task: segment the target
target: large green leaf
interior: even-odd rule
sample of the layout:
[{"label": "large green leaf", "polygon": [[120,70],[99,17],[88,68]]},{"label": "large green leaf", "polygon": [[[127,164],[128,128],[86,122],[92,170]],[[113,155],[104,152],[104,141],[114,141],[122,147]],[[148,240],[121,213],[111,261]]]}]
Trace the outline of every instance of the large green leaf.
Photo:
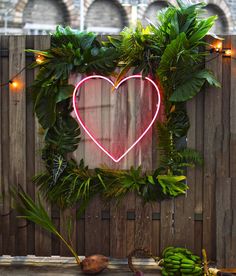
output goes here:
[{"label": "large green leaf", "polygon": [[74,89],[74,86],[72,85],[64,85],[59,87],[56,99],[57,104],[58,103],[72,97]]},{"label": "large green leaf", "polygon": [[199,93],[201,89],[205,82],[207,82],[211,85],[216,87],[220,87],[220,84],[212,73],[208,70],[204,69],[204,70],[199,71],[190,75],[189,76],[184,82],[175,89],[171,97],[170,96],[170,101],[175,102],[184,102],[192,98],[197,94]]},{"label": "large green leaf", "polygon": [[194,33],[193,34],[189,39],[189,41],[192,45],[193,44],[200,41],[201,39],[205,37],[214,24],[214,23],[217,18],[217,16],[212,16],[206,19],[201,20],[196,28]]},{"label": "large green leaf", "polygon": [[53,126],[56,120],[56,94],[44,95],[44,93],[39,93],[36,99],[35,106],[35,112],[37,116],[39,122],[44,129],[51,128],[49,127]]},{"label": "large green leaf", "polygon": [[184,176],[165,175],[158,175],[157,177],[158,181],[162,188],[164,194],[170,196],[174,197],[183,194],[185,194],[187,189],[188,189],[188,187],[185,183],[181,182],[187,178]]},{"label": "large green leaf", "polygon": [[56,183],[58,179],[64,171],[67,166],[67,162],[63,156],[61,155],[56,155],[55,157],[54,155],[53,162],[53,168],[52,173],[54,185]]},{"label": "large green leaf", "polygon": [[78,264],[80,263],[80,260],[74,249],[73,249],[71,244],[69,244],[66,240],[59,232],[50,217],[43,205],[40,197],[38,194],[38,202],[34,202],[32,198],[27,194],[24,192],[22,188],[18,189],[15,187],[16,188],[12,188],[11,193],[14,199],[14,204],[16,209],[20,214],[19,218],[23,218],[28,220],[38,225],[50,233],[52,233],[60,239],[65,245],[71,253],[75,258]]},{"label": "large green leaf", "polygon": [[177,36],[177,38],[172,41],[166,48],[161,58],[160,65],[159,63],[158,73],[161,78],[162,81],[168,78],[171,72],[171,68],[175,66],[177,66],[176,65],[181,54],[185,48],[187,41],[185,33],[181,33],[181,34]]},{"label": "large green leaf", "polygon": [[73,152],[77,147],[80,140],[80,130],[77,121],[69,115],[62,117],[58,117],[56,122],[54,126],[49,129],[48,130],[45,137],[45,141],[50,144],[54,147],[62,154],[70,152]]}]

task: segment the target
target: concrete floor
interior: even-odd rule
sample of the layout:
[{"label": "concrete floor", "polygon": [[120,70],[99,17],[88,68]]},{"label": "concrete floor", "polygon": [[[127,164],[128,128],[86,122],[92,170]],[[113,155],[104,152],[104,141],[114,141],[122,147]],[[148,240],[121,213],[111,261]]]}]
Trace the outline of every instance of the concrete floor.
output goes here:
[{"label": "concrete floor", "polygon": [[[14,266],[16,265],[11,266],[7,265],[9,266],[0,266],[0,276],[53,276],[57,276],[61,275],[66,276],[74,276],[85,275],[80,272],[80,271],[77,266],[62,266],[58,267],[52,266],[26,266],[22,265]],[[134,274],[127,269],[128,268],[124,266],[124,267],[117,269],[108,269],[106,270],[102,273],[99,275],[109,276],[113,276],[111,275],[118,276],[133,276]],[[147,276],[152,276],[156,275],[156,276],[160,275],[157,270],[145,271],[144,269],[144,275]]]}]

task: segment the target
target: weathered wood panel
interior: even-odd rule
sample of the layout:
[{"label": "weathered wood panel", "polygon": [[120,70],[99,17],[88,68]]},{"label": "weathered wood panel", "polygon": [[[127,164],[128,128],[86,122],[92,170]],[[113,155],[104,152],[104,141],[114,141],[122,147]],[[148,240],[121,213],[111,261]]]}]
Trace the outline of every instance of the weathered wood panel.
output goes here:
[{"label": "weathered wood panel", "polygon": [[[35,254],[40,256],[44,256],[51,255],[51,235],[46,232],[46,231],[37,226],[36,225],[35,236]],[[41,158],[41,150],[43,147],[43,134],[42,129],[38,122],[37,118],[35,118],[35,174],[37,174],[43,171],[44,167],[43,162]],[[35,49],[44,50],[49,48],[50,46],[50,37],[46,36],[35,36],[34,39],[34,45]],[[51,213],[51,209],[50,204],[45,203],[44,201],[44,205],[49,213],[50,214]],[[35,70],[35,77],[37,73],[37,70]],[[37,188],[36,187],[35,192],[37,192]]]},{"label": "weathered wood panel", "polygon": [[[185,197],[144,206],[137,196],[130,194],[118,206],[113,203],[104,204],[99,198],[95,198],[81,218],[76,218],[76,210],[67,211],[62,213],[54,206],[45,205],[51,214],[53,221],[65,236],[68,215],[73,214],[75,229],[71,238],[80,255],[99,253],[123,259],[134,247],[141,246],[151,248],[153,253],[159,255],[163,248],[170,245],[186,246],[200,255],[202,247],[206,248],[210,259],[215,260],[222,266],[235,266],[236,254],[236,214],[235,198],[236,160],[235,156],[236,146],[236,76],[236,60],[220,56],[206,63],[206,67],[214,72],[222,84],[222,89],[208,88],[187,104],[187,108],[191,123],[187,144],[203,153],[205,161],[204,168],[188,169],[188,183],[190,189]],[[23,85],[17,92],[7,85],[0,88],[0,131],[0,186],[4,197],[0,206],[0,254],[21,255],[32,254],[49,256],[54,255],[68,256],[69,252],[57,239],[53,238],[40,228],[15,218],[15,213],[11,208],[11,200],[9,196],[9,189],[12,184],[20,184],[33,198],[37,190],[31,180],[34,174],[43,170],[40,152],[42,141],[41,129],[34,117],[29,86],[37,74],[37,70],[27,69],[18,76]],[[95,120],[95,127],[99,138],[108,149],[112,150],[112,139],[117,138],[117,143],[126,137],[126,148],[139,130],[146,115],[150,116],[150,110],[154,110],[152,97],[145,94],[145,88],[131,81],[128,86],[121,89],[122,96],[116,100],[112,97],[111,86],[103,81],[81,94],[80,103],[90,108],[81,111],[81,115],[88,119]],[[96,147],[81,129],[82,139],[78,149],[73,155],[78,161],[83,158],[91,168],[104,164],[119,169],[125,169],[142,164],[143,169],[154,170],[158,165],[157,131],[154,127],[142,143],[129,153],[119,164],[115,164]],[[30,37],[14,37],[2,36],[0,40],[0,83],[6,82],[23,67],[31,63],[32,58],[24,52],[25,48],[47,49],[50,45],[50,37],[44,36]],[[236,37],[225,37],[223,47],[232,47],[234,55],[236,50]],[[91,97],[91,91],[97,97]],[[125,146],[120,143],[120,149]]]}]

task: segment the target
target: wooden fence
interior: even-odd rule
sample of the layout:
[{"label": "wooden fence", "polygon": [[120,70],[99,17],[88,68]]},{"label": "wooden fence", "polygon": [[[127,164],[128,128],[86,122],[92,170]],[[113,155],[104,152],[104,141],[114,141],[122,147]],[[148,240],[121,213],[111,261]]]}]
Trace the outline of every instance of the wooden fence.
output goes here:
[{"label": "wooden fence", "polygon": [[[187,104],[191,125],[188,137],[188,145],[202,152],[206,163],[203,168],[192,169],[188,170],[188,184],[190,188],[186,196],[158,203],[143,205],[141,200],[133,194],[128,195],[124,201],[118,206],[112,203],[105,204],[97,197],[88,207],[83,217],[75,221],[75,226],[72,238],[77,251],[81,255],[88,255],[94,253],[101,253],[112,257],[123,258],[135,247],[146,247],[151,249],[154,254],[159,255],[163,248],[170,245],[185,246],[199,254],[202,248],[206,248],[211,260],[216,260],[220,266],[236,266],[236,202],[234,198],[236,194],[236,59],[219,56],[205,64],[207,68],[212,69],[222,84],[222,89],[209,88]],[[34,198],[37,189],[31,182],[32,176],[43,169],[40,154],[42,146],[42,137],[39,126],[34,117],[30,93],[26,88],[31,84],[36,74],[36,70],[26,69],[17,77],[21,85],[16,89],[6,86],[0,87],[0,186],[3,196],[0,205],[0,255],[29,255],[46,256],[57,255],[68,256],[68,251],[59,241],[38,227],[17,218],[9,195],[9,189],[11,185],[19,183]],[[25,52],[26,48],[47,49],[50,45],[50,36],[1,36],[0,41],[0,83],[6,82],[24,67],[32,62],[33,57]],[[129,165],[136,165],[143,164],[144,168],[152,169],[156,167],[158,158],[158,152],[156,148],[156,132],[154,129],[147,145],[141,144],[131,157],[127,157],[119,166],[124,169]],[[105,162],[102,153],[96,150],[96,154],[92,156],[87,152],[90,143],[84,135],[79,149],[74,155],[77,159],[84,158],[87,165],[93,166]],[[55,224],[64,234],[68,211],[63,213],[54,206],[46,206]],[[232,47],[232,52],[236,57],[236,36],[227,36],[222,47]],[[102,97],[103,89],[96,101],[96,105],[100,104],[107,105],[107,97]],[[101,133],[106,136],[106,128]],[[71,210],[74,215],[77,210]],[[105,115],[97,114],[101,118]]]}]

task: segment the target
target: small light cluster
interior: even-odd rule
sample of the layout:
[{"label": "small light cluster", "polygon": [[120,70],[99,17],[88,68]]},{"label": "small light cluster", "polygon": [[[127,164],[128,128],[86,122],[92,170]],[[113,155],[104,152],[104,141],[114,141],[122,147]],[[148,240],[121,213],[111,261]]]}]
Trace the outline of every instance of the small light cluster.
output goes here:
[{"label": "small light cluster", "polygon": [[231,48],[223,48],[221,40],[220,42],[218,42],[215,44],[213,44],[211,49],[210,50],[211,53],[218,53],[223,55],[223,57],[231,57],[232,53],[232,52]]}]

